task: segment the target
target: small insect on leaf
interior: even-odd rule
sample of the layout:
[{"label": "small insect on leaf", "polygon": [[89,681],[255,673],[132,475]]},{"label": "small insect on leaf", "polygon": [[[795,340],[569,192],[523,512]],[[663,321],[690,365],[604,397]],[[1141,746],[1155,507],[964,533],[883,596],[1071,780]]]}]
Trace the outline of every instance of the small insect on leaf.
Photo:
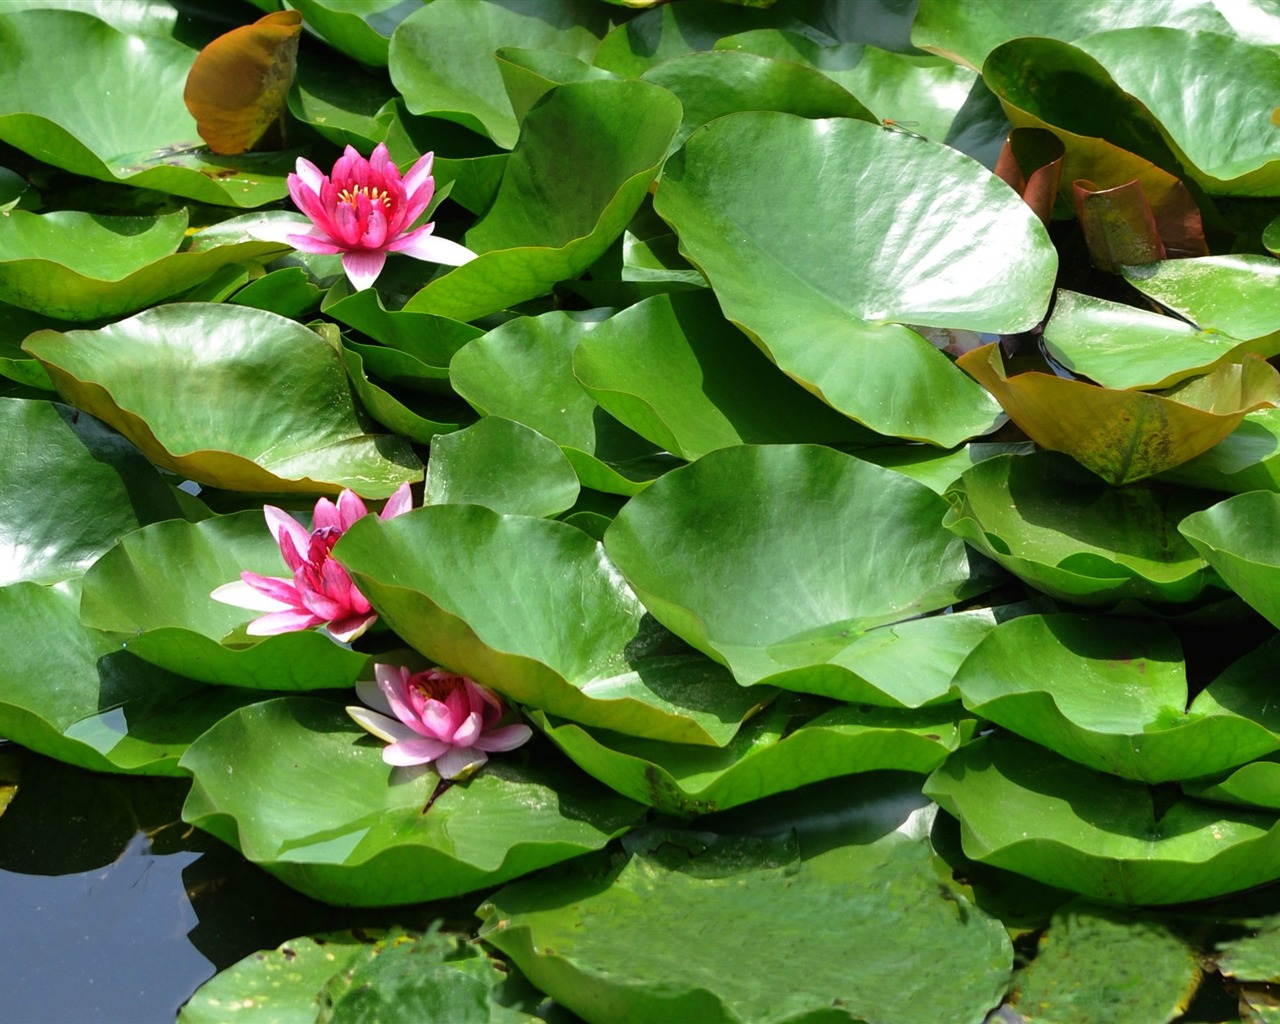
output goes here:
[{"label": "small insect on leaf", "polygon": [[291,10],[271,13],[250,25],[239,27],[215,39],[199,53],[187,78],[183,99],[196,122],[199,135],[214,153],[229,155],[240,154],[254,147],[282,115],[286,97],[294,77],[302,18],[299,12]]},{"label": "small insect on leaf", "polygon": [[912,130],[907,126],[913,126],[918,125],[919,121],[898,121],[891,119],[883,119],[880,124],[885,129],[918,138],[924,139],[924,136]]}]

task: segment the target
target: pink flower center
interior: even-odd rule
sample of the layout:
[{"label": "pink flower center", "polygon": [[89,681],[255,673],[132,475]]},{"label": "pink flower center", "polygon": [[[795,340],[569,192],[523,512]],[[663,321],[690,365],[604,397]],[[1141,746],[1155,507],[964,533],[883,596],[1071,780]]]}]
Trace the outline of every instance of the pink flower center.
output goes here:
[{"label": "pink flower center", "polygon": [[451,693],[455,691],[461,683],[461,677],[442,673],[420,673],[410,678],[409,684],[416,692],[424,704],[428,700],[435,700],[443,703]]},{"label": "pink flower center", "polygon": [[358,197],[363,195],[372,203],[382,203],[386,209],[390,210],[392,206],[392,199],[388,191],[384,189],[379,189],[375,186],[362,186],[354,185],[343,189],[337,196],[339,202],[346,203],[356,207]]}]

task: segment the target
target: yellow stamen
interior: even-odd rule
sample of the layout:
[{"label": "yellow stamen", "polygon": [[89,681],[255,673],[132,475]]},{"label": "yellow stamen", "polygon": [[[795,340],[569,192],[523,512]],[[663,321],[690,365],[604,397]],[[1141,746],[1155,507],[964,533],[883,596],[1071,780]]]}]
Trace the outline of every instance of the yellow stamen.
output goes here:
[{"label": "yellow stamen", "polygon": [[348,189],[343,189],[338,195],[338,201],[356,205],[358,196],[363,195],[372,203],[380,202],[389,210],[391,206],[391,199],[387,191],[367,186],[354,186]]}]

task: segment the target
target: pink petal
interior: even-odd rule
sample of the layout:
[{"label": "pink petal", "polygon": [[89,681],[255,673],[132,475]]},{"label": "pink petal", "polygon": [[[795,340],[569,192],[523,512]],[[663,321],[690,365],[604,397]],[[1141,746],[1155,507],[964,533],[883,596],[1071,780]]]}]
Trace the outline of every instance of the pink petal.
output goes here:
[{"label": "pink petal", "polygon": [[[363,232],[358,206],[346,201],[337,203],[332,222],[333,239],[346,250],[354,249],[358,246]],[[357,204],[364,197],[357,197]]]},{"label": "pink petal", "polygon": [[386,207],[380,202],[369,203],[368,212],[364,220],[364,230],[360,239],[361,247],[369,249],[382,249],[387,241],[389,226]]},{"label": "pink petal", "polygon": [[448,752],[450,748],[441,741],[424,737],[401,741],[388,746],[381,752],[385,763],[396,766],[409,766],[427,763],[435,760]]},{"label": "pink petal", "polygon": [[387,248],[393,252],[401,252],[414,258],[451,266],[461,266],[476,258],[477,254],[457,243],[431,235],[435,223],[430,223],[392,242]]},{"label": "pink petal", "polygon": [[299,157],[296,162],[296,175],[307,188],[318,195],[322,184],[327,179],[322,171],[313,163],[305,158]]},{"label": "pink petal", "polygon": [[423,203],[423,209],[429,204],[434,188],[434,182],[432,176],[432,170],[434,154],[429,152],[418,159],[403,177],[403,186],[411,204],[419,199],[417,193],[425,187],[427,191],[426,199]]},{"label": "pink petal", "polygon": [[345,532],[359,519],[368,514],[368,510],[363,501],[356,493],[348,489],[344,489],[339,496],[337,504],[338,520],[336,524],[341,531]]},{"label": "pink petal", "polygon": [[407,668],[379,663],[375,663],[374,671],[377,686],[383,695],[390,710],[398,719],[419,733],[426,734],[408,700],[408,681],[410,674]]},{"label": "pink petal", "polygon": [[437,758],[435,766],[437,771],[443,779],[454,779],[463,778],[472,773],[489,760],[487,754],[478,749],[453,747]]},{"label": "pink petal", "polygon": [[324,620],[302,611],[288,610],[265,615],[251,622],[246,628],[247,634],[253,636],[268,636],[308,629],[321,624]]},{"label": "pink petal", "polygon": [[486,732],[474,745],[480,749],[488,751],[506,751],[521,746],[531,738],[532,730],[529,726],[522,724],[513,724]]},{"label": "pink petal", "polygon": [[344,249],[326,236],[322,237],[315,233],[299,234],[289,233],[285,240],[297,250],[311,254],[324,255],[333,255],[344,251]]},{"label": "pink petal", "polygon": [[[273,612],[295,607],[294,602],[282,602],[266,595],[246,581],[241,580],[222,585],[211,592],[210,597],[218,602],[253,611]],[[288,581],[282,580],[278,582],[293,585]]]},{"label": "pink petal", "polygon": [[348,252],[344,254],[342,261],[345,272],[354,289],[358,291],[372,286],[381,272],[385,263],[386,253],[382,250],[371,252]]},{"label": "pink petal", "polygon": [[339,528],[340,516],[336,505],[329,498],[323,497],[317,500],[313,510],[312,523],[313,531],[328,528]]},{"label": "pink petal", "polygon": [[379,143],[372,152],[369,162],[371,169],[379,174],[384,174],[388,163],[398,178],[399,172],[394,163],[389,162],[389,154],[385,143]]},{"label": "pink petal", "polygon": [[382,520],[388,520],[412,510],[412,495],[409,483],[405,482],[399,487],[387,501],[379,515]]},{"label": "pink petal", "polygon": [[466,747],[472,746],[482,733],[483,723],[481,716],[474,712],[467,715],[455,731],[450,740],[455,746]]},{"label": "pink petal", "polygon": [[[395,714],[380,684],[375,680],[361,680],[356,682],[355,687],[358,698],[365,704],[377,711],[390,715]],[[375,672],[380,668],[387,666],[375,665]]]},{"label": "pink petal", "polygon": [[326,629],[334,639],[346,643],[353,641],[363,635],[378,618],[377,613],[370,613],[363,616],[333,620],[326,623]]},{"label": "pink petal", "polygon": [[282,610],[286,607],[296,609],[302,608],[301,599],[296,585],[292,579],[266,577],[245,571],[241,575],[243,584],[256,591],[266,599],[276,602],[276,607],[261,609],[268,611]]},{"label": "pink petal", "polygon": [[453,735],[461,721],[446,704],[434,699],[428,699],[418,717],[423,727],[423,731],[446,740],[452,740]]},{"label": "pink petal", "polygon": [[307,551],[310,543],[310,533],[295,519],[290,514],[277,507],[268,505],[263,508],[266,523],[271,534],[278,544],[282,544],[281,535],[286,535],[292,539],[298,552]]}]

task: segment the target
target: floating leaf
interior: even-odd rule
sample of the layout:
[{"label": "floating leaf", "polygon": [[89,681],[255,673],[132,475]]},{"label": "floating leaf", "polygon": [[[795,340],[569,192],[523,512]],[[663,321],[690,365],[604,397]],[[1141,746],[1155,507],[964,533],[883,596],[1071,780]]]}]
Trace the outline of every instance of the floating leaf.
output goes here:
[{"label": "floating leaf", "polygon": [[295,696],[256,704],[224,717],[191,746],[180,765],[193,776],[192,789],[183,810],[184,819],[236,847],[248,858],[287,884],[315,898],[346,905],[372,906],[415,903],[484,888],[600,847],[630,826],[640,807],[555,764],[523,768],[508,756],[493,757],[479,775],[436,793],[439,777],[431,769],[392,769],[381,760],[380,746],[352,723],[340,705]]},{"label": "floating leaf", "polygon": [[[990,399],[958,375],[948,359],[906,324],[1005,333],[1032,327],[1047,306],[1057,259],[1042,225],[1006,186],[970,160],[945,147],[855,120],[812,121],[775,112],[744,112],[720,118],[698,131],[666,165],[654,207],[678,232],[683,250],[710,281],[724,310],[782,369],[835,408],[881,433],[951,445],[992,428],[998,416]],[[942,191],[949,197],[942,215],[930,205]],[[902,222],[917,225],[910,233],[897,229]]]},{"label": "floating leaf", "polygon": [[[937,698],[932,671],[925,692],[895,680],[892,663],[903,656],[918,664],[921,649],[906,641],[915,627],[929,632],[937,622],[901,623],[991,586],[963,543],[940,528],[943,501],[927,487],[903,476],[821,446],[778,446],[722,448],[652,484],[623,508],[606,535],[607,551],[651,613],[688,642],[728,666],[743,686],[761,683],[881,704],[924,703]],[[966,652],[990,623],[961,620],[970,630],[938,646]],[[906,633],[900,646],[873,628],[896,621]],[[779,600],[779,594],[803,595],[803,599]]]},{"label": "floating leaf", "polygon": [[214,153],[235,155],[254,148],[283,115],[286,96],[293,82],[303,17],[297,10],[285,10],[270,13],[252,24],[241,26],[215,39],[198,54],[186,80],[183,100],[197,123],[197,131]]},{"label": "floating leaf", "polygon": [[924,791],[960,821],[964,852],[969,858],[1103,901],[1131,905],[1180,903],[1239,891],[1280,877],[1280,825],[1274,815],[1240,811],[1187,798],[1157,809],[1153,792],[1147,785],[1101,774],[1018,739],[986,737],[962,747],[927,781]]},{"label": "floating leaf", "polygon": [[368,498],[388,497],[403,481],[421,479],[421,469],[403,439],[369,433],[354,404],[339,353],[319,335],[294,322],[266,311],[208,304],[174,304],[155,308],[97,331],[37,332],[24,345],[49,371],[64,398],[120,430],[158,466],[205,484],[250,491],[336,492],[348,486]]},{"label": "floating leaf", "polygon": [[1280,495],[1270,492],[1256,491],[1234,496],[1184,519],[1178,528],[1183,535],[1238,595],[1275,625],[1280,626],[1280,550],[1275,541],[1280,523]]},{"label": "floating leaf", "polygon": [[1280,314],[1275,307],[1274,298],[1280,279],[1280,264],[1275,259],[1251,254],[1242,254],[1166,261],[1154,264],[1125,268],[1124,277],[1139,291],[1207,331],[1217,332],[1246,340],[1260,339],[1248,349],[1266,357],[1280,354]]},{"label": "floating leaf", "polygon": [[1126,599],[1163,603],[1189,602],[1218,581],[1194,548],[1177,532],[1177,525],[1189,514],[1203,510],[1215,500],[1215,495],[1154,484],[1134,484],[1114,489],[1058,454],[1040,453],[1022,456],[1000,455],[968,469],[944,494],[951,507],[943,521],[945,527],[1034,587],[1063,601],[1096,606]]},{"label": "floating leaf", "polygon": [[1037,371],[1007,376],[997,344],[967,352],[958,362],[998,399],[1011,419],[1041,447],[1066,453],[1115,486],[1132,482],[1172,468],[1215,445],[1235,429],[1248,411],[1280,403],[1280,375],[1262,359],[1246,356],[1239,362],[1224,363],[1207,375],[1184,381],[1161,394],[1107,389]]}]

